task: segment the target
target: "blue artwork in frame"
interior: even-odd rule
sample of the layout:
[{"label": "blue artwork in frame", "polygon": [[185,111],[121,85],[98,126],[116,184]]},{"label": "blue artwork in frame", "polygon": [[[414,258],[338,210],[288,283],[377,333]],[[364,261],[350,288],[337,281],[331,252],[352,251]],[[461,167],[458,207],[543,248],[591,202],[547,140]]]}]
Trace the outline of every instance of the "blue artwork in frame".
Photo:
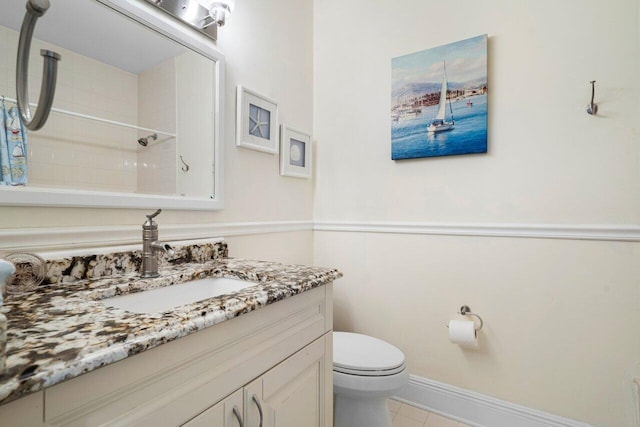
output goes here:
[{"label": "blue artwork in frame", "polygon": [[391,128],[391,148],[393,160],[478,153],[487,153],[487,35],[483,35],[392,59]]}]

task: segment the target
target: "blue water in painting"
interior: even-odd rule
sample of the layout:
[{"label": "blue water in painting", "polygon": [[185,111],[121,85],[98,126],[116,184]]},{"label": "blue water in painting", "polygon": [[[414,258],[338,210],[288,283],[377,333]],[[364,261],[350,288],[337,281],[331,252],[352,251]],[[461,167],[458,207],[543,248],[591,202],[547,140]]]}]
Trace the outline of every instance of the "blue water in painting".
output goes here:
[{"label": "blue water in painting", "polygon": [[[454,155],[472,153],[483,153],[487,151],[487,94],[454,101],[451,103],[455,125],[452,130],[433,133],[427,133],[427,127],[436,115],[438,106],[422,107],[422,112],[413,118],[401,118],[398,122],[392,123],[391,135],[392,141],[392,159],[395,160],[424,157]],[[450,122],[450,113],[448,104],[446,120]],[[467,107],[467,101],[471,101],[473,105]]]}]

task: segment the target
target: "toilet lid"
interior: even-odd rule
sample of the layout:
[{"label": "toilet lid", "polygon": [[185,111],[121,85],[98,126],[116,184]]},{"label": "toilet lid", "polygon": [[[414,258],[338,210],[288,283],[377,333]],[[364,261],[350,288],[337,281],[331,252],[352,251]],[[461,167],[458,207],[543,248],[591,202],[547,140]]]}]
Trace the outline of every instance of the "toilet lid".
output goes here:
[{"label": "toilet lid", "polygon": [[400,372],[404,369],[404,364],[405,360],[404,355],[398,348],[386,342],[376,338],[361,334],[344,332],[333,332],[333,366],[335,371],[358,375],[391,375]]}]

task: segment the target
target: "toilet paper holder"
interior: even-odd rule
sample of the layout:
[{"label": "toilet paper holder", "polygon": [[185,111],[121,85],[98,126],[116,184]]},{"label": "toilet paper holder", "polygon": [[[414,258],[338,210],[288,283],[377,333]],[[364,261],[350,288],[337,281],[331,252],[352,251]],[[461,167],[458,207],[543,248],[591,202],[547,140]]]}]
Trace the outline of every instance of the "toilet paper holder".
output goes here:
[{"label": "toilet paper holder", "polygon": [[462,306],[461,306],[459,311],[458,314],[463,315],[467,315],[477,317],[477,318],[480,322],[480,323],[479,327],[475,328],[476,332],[481,330],[483,327],[483,323],[484,325],[483,319],[478,315],[472,312],[468,305],[464,305]]}]

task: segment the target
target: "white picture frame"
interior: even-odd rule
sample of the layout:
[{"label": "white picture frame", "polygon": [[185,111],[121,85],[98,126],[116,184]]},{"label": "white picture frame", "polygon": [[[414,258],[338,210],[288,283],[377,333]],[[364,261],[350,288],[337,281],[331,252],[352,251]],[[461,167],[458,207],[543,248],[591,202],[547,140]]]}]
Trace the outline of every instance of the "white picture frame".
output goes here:
[{"label": "white picture frame", "polygon": [[311,135],[303,131],[295,129],[284,124],[281,126],[280,169],[280,175],[299,178],[311,178],[312,153],[312,140]]},{"label": "white picture frame", "polygon": [[255,92],[239,84],[237,90],[236,145],[242,147],[277,155],[279,150],[278,107],[277,102]]}]

